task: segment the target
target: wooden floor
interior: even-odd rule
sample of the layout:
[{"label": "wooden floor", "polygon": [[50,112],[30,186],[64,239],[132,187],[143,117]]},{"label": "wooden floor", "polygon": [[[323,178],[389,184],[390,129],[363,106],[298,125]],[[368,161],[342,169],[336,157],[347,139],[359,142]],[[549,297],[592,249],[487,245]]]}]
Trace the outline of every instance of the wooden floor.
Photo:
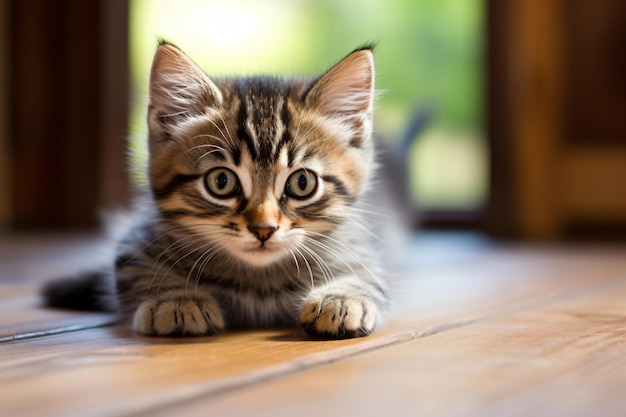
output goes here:
[{"label": "wooden floor", "polygon": [[393,271],[397,304],[392,318],[372,336],[352,341],[311,341],[298,329],[234,332],[208,338],[174,340],[141,338],[122,328],[108,325],[112,318],[101,314],[81,314],[41,309],[35,292],[45,278],[89,267],[103,250],[100,241],[89,236],[25,236],[0,238],[0,416],[329,416],[626,416],[626,246],[538,246],[494,244],[472,235],[426,234],[416,241]]}]

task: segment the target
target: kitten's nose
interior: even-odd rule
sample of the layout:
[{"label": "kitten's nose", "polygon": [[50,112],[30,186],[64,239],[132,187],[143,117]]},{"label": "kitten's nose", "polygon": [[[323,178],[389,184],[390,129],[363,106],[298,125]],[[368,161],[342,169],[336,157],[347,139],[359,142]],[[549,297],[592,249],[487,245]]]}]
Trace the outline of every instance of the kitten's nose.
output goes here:
[{"label": "kitten's nose", "polygon": [[264,242],[270,238],[279,227],[272,225],[248,225],[248,230],[254,234],[259,241]]}]

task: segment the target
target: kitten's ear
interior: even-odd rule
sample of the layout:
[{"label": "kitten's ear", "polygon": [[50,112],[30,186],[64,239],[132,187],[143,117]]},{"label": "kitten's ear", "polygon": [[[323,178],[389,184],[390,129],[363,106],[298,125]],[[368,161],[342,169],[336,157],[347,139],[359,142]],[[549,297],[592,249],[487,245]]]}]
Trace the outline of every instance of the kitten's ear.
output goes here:
[{"label": "kitten's ear", "polygon": [[332,116],[347,117],[371,113],[373,107],[374,89],[374,66],[372,48],[365,48],[354,51],[324,74],[314,85],[306,97],[307,104],[315,105],[325,113]]},{"label": "kitten's ear", "polygon": [[197,114],[201,114],[205,112],[206,107],[216,107],[220,105],[223,99],[220,91],[210,78],[189,58],[178,48],[170,44],[162,43],[158,47],[153,60],[150,78],[150,105],[156,110],[158,117],[182,118]]}]

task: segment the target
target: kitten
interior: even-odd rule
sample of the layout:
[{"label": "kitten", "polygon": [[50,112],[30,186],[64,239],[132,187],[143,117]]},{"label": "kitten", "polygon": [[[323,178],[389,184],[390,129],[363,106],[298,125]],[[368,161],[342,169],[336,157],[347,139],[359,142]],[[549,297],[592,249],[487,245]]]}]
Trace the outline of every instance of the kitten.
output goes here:
[{"label": "kitten", "polygon": [[211,79],[178,48],[162,41],[157,49],[151,69],[148,118],[149,126],[149,189],[139,203],[137,221],[118,242],[116,260],[109,270],[76,280],[52,283],[44,292],[50,305],[115,310],[130,322],[140,335],[189,336],[214,334],[228,328],[293,325],[299,323],[310,336],[322,338],[345,338],[369,335],[389,302],[370,225],[364,221],[362,200],[374,173],[374,144],[372,138],[374,82],[373,56],[371,47],[358,48],[316,80],[262,77]]}]

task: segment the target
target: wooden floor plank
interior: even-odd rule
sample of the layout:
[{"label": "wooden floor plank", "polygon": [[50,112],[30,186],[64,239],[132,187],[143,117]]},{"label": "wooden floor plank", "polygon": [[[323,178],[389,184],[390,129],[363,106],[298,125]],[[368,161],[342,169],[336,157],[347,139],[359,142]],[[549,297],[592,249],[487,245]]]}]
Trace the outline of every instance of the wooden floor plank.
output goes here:
[{"label": "wooden floor plank", "polygon": [[173,340],[140,338],[115,328],[91,330],[37,339],[26,342],[5,345],[0,370],[0,409],[3,415],[35,416],[40,415],[52,416],[91,415],[116,415],[203,394],[222,391],[230,385],[244,385],[290,373],[399,342],[413,337],[413,333],[384,335],[362,340],[328,341],[306,341],[300,333],[293,330],[274,330],[233,333],[207,338]]},{"label": "wooden floor plank", "polygon": [[[626,266],[622,250],[562,250],[558,248],[497,247],[458,257],[448,264],[417,253],[397,275],[404,277],[398,286],[404,294],[395,318],[371,337],[357,340],[323,342],[307,340],[301,331],[293,329],[241,332],[230,332],[216,337],[192,339],[163,339],[141,338],[119,327],[100,328],[21,341],[0,345],[0,415],[41,416],[63,416],[148,414],[163,410],[182,412],[196,406],[206,411],[214,409],[229,415],[228,407],[220,405],[232,395],[254,395],[257,389],[268,387],[266,403],[281,404],[283,393],[267,381],[284,378],[284,384],[294,383],[293,390],[307,396],[303,402],[319,399],[315,390],[309,391],[310,381],[298,377],[301,372],[350,358],[361,356],[344,362],[348,368],[332,366],[313,372],[333,371],[323,375],[317,384],[332,388],[335,380],[351,375],[366,382],[376,380],[382,388],[395,387],[394,375],[374,376],[386,365],[385,352],[409,356],[408,363],[416,361],[427,375],[440,368],[450,370],[441,374],[439,398],[461,373],[481,363],[480,348],[501,337],[499,326],[491,330],[452,339],[451,343],[434,343],[447,335],[479,328],[486,323],[502,323],[504,330],[510,317],[519,317],[601,292],[624,279]],[[357,380],[338,384],[346,391],[346,398],[359,393]],[[415,358],[399,348],[420,344],[429,341]],[[392,368],[398,372],[407,370],[403,359]],[[415,384],[428,384],[427,379],[419,379]],[[369,391],[363,398],[369,399],[375,395]],[[207,398],[207,403],[196,402],[198,398]],[[529,335],[534,331],[533,325],[528,325]],[[456,363],[461,369],[447,368]],[[256,402],[249,411],[257,412]],[[481,378],[490,379],[488,371]],[[493,377],[503,377],[495,371]]]},{"label": "wooden floor plank", "polygon": [[93,233],[53,233],[49,234],[0,234],[0,284],[14,284],[21,285],[39,282],[56,277],[70,275],[83,270],[92,270],[110,259],[111,246],[102,235]]},{"label": "wooden floor plank", "polygon": [[[626,411],[623,391],[626,381],[626,272],[621,279],[559,301],[517,313],[489,319],[374,352],[367,355],[279,380],[211,398],[176,404],[175,409],[177,417],[194,416],[209,412],[214,416],[228,415],[283,416],[355,415],[364,416],[581,416],[625,416]],[[141,414],[155,416],[168,415],[174,407]]]},{"label": "wooden floor plank", "polygon": [[46,281],[60,277],[72,275],[85,270],[92,270],[100,265],[110,252],[110,248],[102,236],[92,233],[65,233],[61,234],[12,234],[0,235],[0,344],[22,339],[42,336],[102,326],[112,322],[115,318],[111,315],[57,310],[41,308],[42,301],[39,295],[41,284]]},{"label": "wooden floor plank", "polygon": [[34,284],[28,285],[0,285],[0,344],[35,337],[41,337],[54,334],[81,330],[108,325],[115,321],[115,316],[111,314],[78,312],[44,308],[39,294],[39,286]]}]

